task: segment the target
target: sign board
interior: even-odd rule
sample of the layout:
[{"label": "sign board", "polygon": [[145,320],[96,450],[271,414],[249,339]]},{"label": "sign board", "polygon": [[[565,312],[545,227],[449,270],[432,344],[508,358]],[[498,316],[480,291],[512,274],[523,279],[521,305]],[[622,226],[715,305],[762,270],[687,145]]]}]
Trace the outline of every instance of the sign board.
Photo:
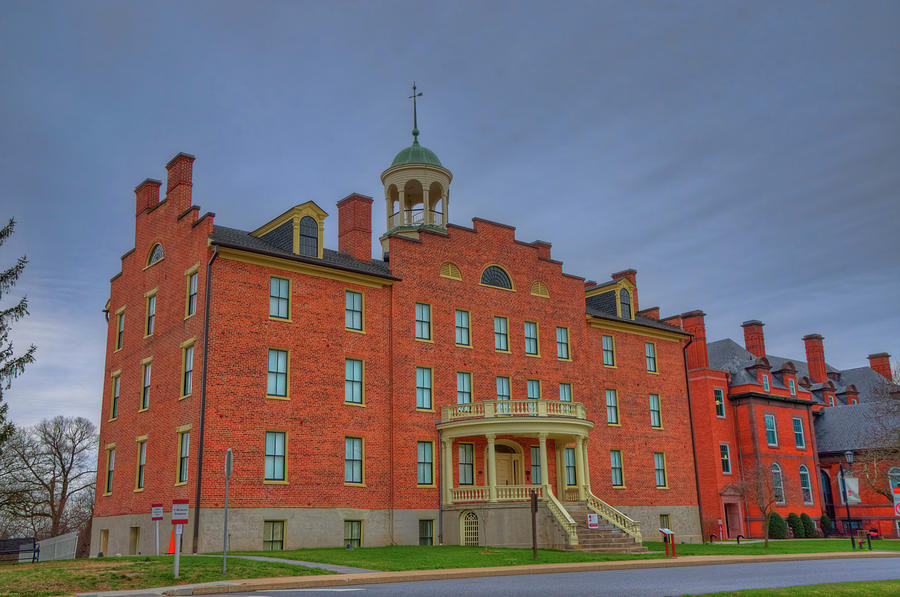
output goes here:
[{"label": "sign board", "polygon": [[861,503],[859,491],[859,478],[847,477],[845,479],[845,488],[847,496],[847,503],[850,505],[856,505]]},{"label": "sign board", "polygon": [[595,529],[599,528],[599,524],[598,515],[595,513],[589,513],[587,516],[587,525],[589,529]]},{"label": "sign board", "polygon": [[665,535],[674,535],[674,532],[667,528],[659,528],[659,532],[660,532]]},{"label": "sign board", "polygon": [[896,502],[894,506],[894,513],[896,517],[900,517],[900,502]]},{"label": "sign board", "polygon": [[153,504],[151,507],[151,520],[157,521],[163,519],[163,504]]},{"label": "sign board", "polygon": [[179,525],[188,523],[188,517],[189,509],[188,505],[189,501],[185,498],[180,500],[173,500],[172,505],[172,524]]},{"label": "sign board", "polygon": [[900,503],[900,487],[896,487],[898,488],[893,488],[893,500],[895,504],[896,504]]}]

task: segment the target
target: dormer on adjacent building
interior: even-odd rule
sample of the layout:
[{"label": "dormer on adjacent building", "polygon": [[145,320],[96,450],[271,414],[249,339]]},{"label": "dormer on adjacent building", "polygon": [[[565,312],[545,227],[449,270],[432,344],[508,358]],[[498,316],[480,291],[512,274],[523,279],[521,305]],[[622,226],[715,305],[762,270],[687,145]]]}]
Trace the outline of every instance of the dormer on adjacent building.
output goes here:
[{"label": "dormer on adjacent building", "polygon": [[630,269],[611,274],[611,281],[586,288],[586,302],[589,307],[623,319],[634,320],[638,307],[636,284],[636,270]]},{"label": "dormer on adjacent building", "polygon": [[858,399],[859,392],[857,388],[854,384],[850,384],[841,391],[837,393],[837,398],[846,405],[854,405],[859,403],[859,397]]},{"label": "dormer on adjacent building", "polygon": [[788,388],[789,392],[792,397],[796,397],[798,392],[796,375],[797,371],[796,366],[790,361],[785,361],[781,366],[779,370],[775,371],[774,375],[778,376],[781,384]]},{"label": "dormer on adjacent building", "polygon": [[256,237],[282,250],[291,252],[296,255],[322,259],[324,251],[323,247],[324,221],[328,214],[312,201],[307,201],[288,210],[269,222],[251,232],[250,236]]}]

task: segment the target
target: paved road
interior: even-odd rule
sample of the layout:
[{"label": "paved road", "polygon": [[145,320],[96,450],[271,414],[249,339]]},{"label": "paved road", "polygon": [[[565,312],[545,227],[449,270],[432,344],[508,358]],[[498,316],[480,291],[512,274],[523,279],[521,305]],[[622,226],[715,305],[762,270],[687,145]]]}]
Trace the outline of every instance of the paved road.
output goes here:
[{"label": "paved road", "polygon": [[306,597],[310,595],[331,595],[345,592],[363,597],[390,597],[399,596],[422,597],[452,595],[511,597],[558,595],[593,597],[598,595],[611,596],[665,596],[836,582],[900,579],[900,561],[896,558],[847,559],[720,565],[555,574],[530,575],[366,585],[315,589],[267,591],[243,594],[255,597]]}]

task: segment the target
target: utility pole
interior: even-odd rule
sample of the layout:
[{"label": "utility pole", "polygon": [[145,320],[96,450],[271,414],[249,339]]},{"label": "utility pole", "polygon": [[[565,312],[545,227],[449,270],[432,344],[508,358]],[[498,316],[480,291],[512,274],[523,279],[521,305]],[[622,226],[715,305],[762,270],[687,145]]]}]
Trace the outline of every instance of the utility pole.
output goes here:
[{"label": "utility pole", "polygon": [[227,574],[227,558],[228,536],[228,507],[229,483],[233,470],[233,457],[231,447],[226,451],[225,466],[225,485],[224,508],[224,527],[223,550],[223,575]]}]

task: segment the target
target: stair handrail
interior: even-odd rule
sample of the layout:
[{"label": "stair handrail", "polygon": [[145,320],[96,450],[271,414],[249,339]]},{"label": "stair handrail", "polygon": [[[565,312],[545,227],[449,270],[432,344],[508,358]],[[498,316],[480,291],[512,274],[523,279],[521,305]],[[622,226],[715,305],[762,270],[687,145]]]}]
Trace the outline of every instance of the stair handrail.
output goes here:
[{"label": "stair handrail", "polygon": [[578,545],[578,537],[576,529],[576,524],[574,520],[551,490],[545,493],[545,502],[549,510],[553,515],[566,533],[568,538],[568,542],[570,546]]},{"label": "stair handrail", "polygon": [[642,542],[642,536],[639,523],[605,502],[589,491],[586,494],[586,504],[588,508],[624,532],[632,537],[638,542]]}]

